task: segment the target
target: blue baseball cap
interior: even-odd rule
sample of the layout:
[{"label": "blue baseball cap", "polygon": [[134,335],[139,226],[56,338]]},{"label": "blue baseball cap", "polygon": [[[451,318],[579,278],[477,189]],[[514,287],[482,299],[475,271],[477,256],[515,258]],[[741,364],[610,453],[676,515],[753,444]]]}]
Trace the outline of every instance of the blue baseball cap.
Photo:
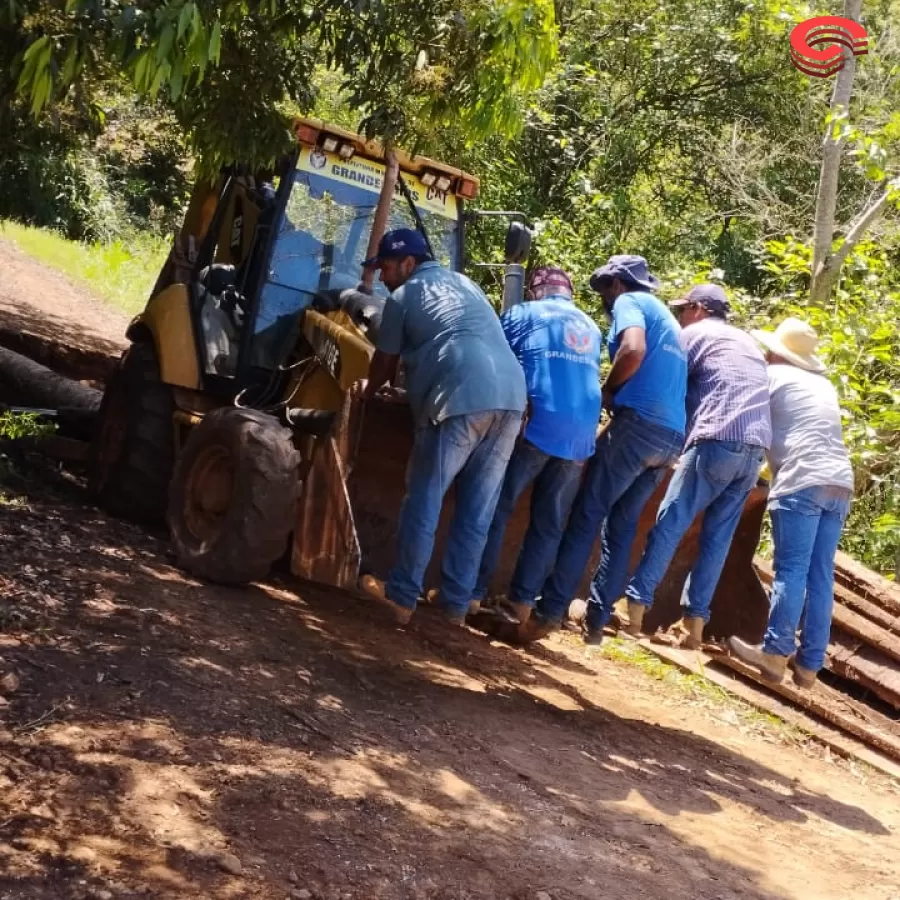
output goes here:
[{"label": "blue baseball cap", "polygon": [[649,273],[648,265],[645,258],[637,255],[615,255],[610,257],[607,263],[595,270],[590,279],[591,288],[598,293],[603,283],[616,277],[634,284],[645,291],[653,291],[659,287],[660,282],[656,277]]},{"label": "blue baseball cap", "polygon": [[365,267],[376,266],[386,258],[402,258],[407,256],[422,257],[431,257],[430,252],[423,236],[417,229],[401,228],[386,232],[380,240],[376,255],[363,261],[362,265]]}]

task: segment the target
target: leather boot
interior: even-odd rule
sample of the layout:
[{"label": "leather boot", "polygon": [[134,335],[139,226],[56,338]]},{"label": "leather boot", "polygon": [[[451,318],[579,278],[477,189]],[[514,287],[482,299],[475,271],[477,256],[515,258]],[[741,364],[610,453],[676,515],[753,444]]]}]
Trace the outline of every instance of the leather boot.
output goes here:
[{"label": "leather boot", "polygon": [[642,632],[642,627],[643,619],[647,609],[645,605],[638,602],[629,601],[627,606],[628,612],[628,622],[623,631],[624,636],[635,639],[639,638]]},{"label": "leather boot", "polygon": [[790,664],[793,675],[792,675],[794,684],[799,687],[805,689],[809,689],[813,687],[817,679],[817,671],[799,666],[793,658]]},{"label": "leather boot", "polygon": [[[432,588],[425,594],[424,602],[431,606],[439,606],[440,596],[440,588]],[[476,615],[480,610],[482,605],[479,599],[471,599],[466,615]],[[452,619],[457,617],[447,617]]]},{"label": "leather boot", "polygon": [[380,605],[390,611],[395,621],[400,625],[408,624],[415,610],[396,603],[387,596],[384,582],[371,575],[364,575],[359,579],[358,586],[362,593],[374,600]]},{"label": "leather boot", "polygon": [[761,645],[754,645],[733,636],[728,639],[728,646],[732,653],[742,661],[758,669],[764,680],[774,684],[780,683],[783,679],[787,665],[788,657],[767,653]]},{"label": "leather boot", "polygon": [[560,627],[561,622],[555,621],[548,621],[531,615],[528,620],[518,625],[516,631],[514,642],[518,644],[527,644],[542,639]]},{"label": "leather boot", "polygon": [[525,603],[520,603],[507,600],[502,600],[498,605],[499,609],[520,624],[527,622],[531,616],[532,611],[532,607]]},{"label": "leather boot", "polygon": [[677,631],[681,634],[681,639],[678,646],[684,649],[688,649],[699,650],[702,646],[702,640],[705,623],[703,619],[699,617],[684,616],[676,627]]}]

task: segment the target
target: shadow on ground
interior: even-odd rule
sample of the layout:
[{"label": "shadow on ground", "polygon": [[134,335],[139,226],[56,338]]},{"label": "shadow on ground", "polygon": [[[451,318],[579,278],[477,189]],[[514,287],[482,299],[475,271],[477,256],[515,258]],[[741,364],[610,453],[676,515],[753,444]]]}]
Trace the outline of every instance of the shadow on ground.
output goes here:
[{"label": "shadow on ground", "polygon": [[[293,889],[324,898],[532,899],[542,890],[555,900],[604,897],[777,898],[749,853],[741,866],[723,814],[738,807],[772,824],[801,826],[812,820],[868,837],[890,832],[866,810],[819,793],[690,730],[656,726],[599,708],[591,698],[596,671],[544,646],[517,652],[466,630],[447,630],[425,609],[406,632],[394,628],[350,595],[284,582],[231,590],[192,582],[168,564],[165,543],[95,512],[43,499],[30,507],[0,506],[0,671],[16,670],[22,682],[0,714],[0,898],[284,898]],[[672,817],[710,817],[701,837],[687,841]]]}]

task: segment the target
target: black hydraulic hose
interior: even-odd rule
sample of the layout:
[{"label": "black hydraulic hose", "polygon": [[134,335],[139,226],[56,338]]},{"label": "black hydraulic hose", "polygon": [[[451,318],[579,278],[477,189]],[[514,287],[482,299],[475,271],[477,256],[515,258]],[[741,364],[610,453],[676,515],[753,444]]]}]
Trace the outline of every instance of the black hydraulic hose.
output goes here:
[{"label": "black hydraulic hose", "polygon": [[417,227],[424,239],[429,253],[432,259],[436,258],[423,220],[415,203],[409,188],[401,174],[398,170],[398,183],[405,198],[409,205]]}]

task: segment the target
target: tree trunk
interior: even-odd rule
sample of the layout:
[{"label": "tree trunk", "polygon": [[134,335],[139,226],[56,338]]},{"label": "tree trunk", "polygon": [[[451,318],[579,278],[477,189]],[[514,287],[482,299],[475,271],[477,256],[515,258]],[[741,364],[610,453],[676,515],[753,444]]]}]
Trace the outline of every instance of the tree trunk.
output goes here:
[{"label": "tree trunk", "polygon": [[28,358],[0,347],[0,401],[13,405],[31,406],[56,409],[62,407],[93,412],[97,410],[102,396],[101,392],[60,375]]},{"label": "tree trunk", "polygon": [[[827,302],[838,272],[828,265],[834,238],[840,164],[845,141],[833,136],[834,124],[829,122],[824,139],[821,170],[817,194],[813,236],[813,253],[810,298],[815,305]],[[830,107],[832,116],[849,111],[856,68],[856,58],[849,49],[844,48],[845,65],[836,76]],[[860,19],[862,0],[844,0],[843,16],[858,22]]]}]

